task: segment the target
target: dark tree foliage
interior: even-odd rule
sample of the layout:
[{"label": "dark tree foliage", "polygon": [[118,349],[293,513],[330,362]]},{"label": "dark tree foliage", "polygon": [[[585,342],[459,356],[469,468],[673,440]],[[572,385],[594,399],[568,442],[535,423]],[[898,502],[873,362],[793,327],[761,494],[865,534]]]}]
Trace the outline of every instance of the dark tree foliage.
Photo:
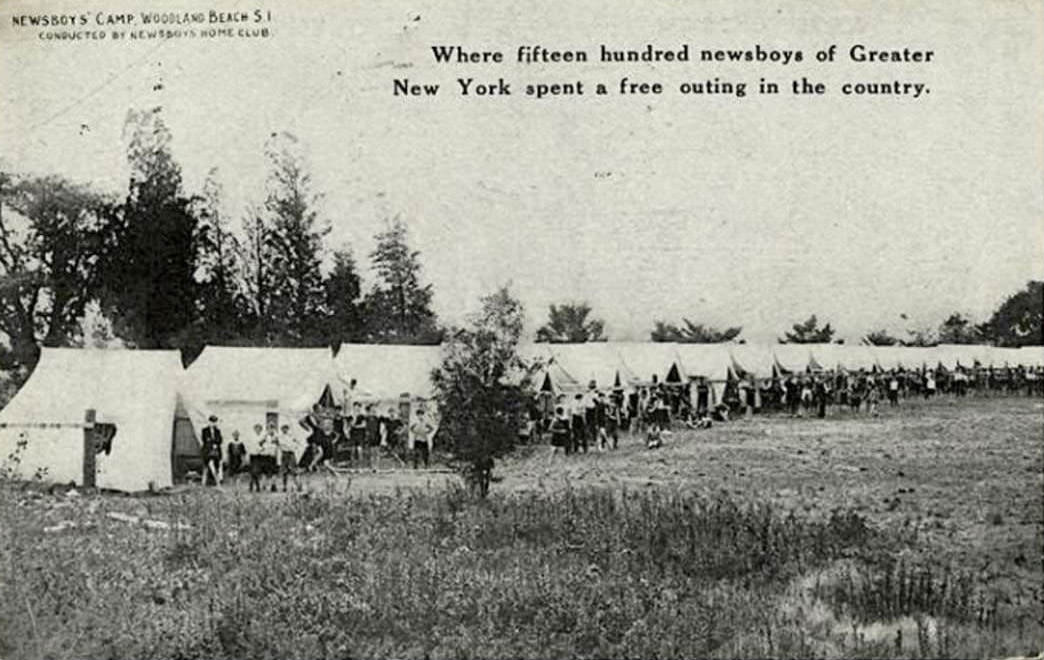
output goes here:
[{"label": "dark tree foliage", "polygon": [[247,333],[253,343],[262,345],[274,343],[278,337],[277,326],[271,314],[274,285],[274,232],[261,210],[251,207],[243,221],[243,233],[245,238],[242,251],[241,272],[242,284],[249,312],[254,321]]},{"label": "dark tree foliage", "polygon": [[195,240],[196,277],[198,282],[197,313],[193,329],[182,344],[186,359],[190,362],[201,348],[208,343],[225,344],[241,343],[255,323],[245,291],[242,275],[242,246],[239,237],[231,230],[229,221],[222,209],[223,188],[218,180],[216,170],[212,169],[204,184],[202,196],[198,199],[196,211],[198,219]]},{"label": "dark tree foliage", "polygon": [[89,302],[96,297],[100,282],[101,256],[110,229],[111,207],[103,198],[84,187],[55,176],[18,178],[0,171],[0,330],[7,338],[9,346],[0,349],[0,369],[30,369],[36,362],[40,346],[66,346],[79,338],[81,319]]},{"label": "dark tree foliage", "polygon": [[128,195],[116,214],[117,226],[113,242],[108,248],[103,275],[103,307],[113,321],[117,335],[140,348],[172,348],[188,333],[195,319],[197,288],[195,278],[195,243],[197,220],[193,208],[195,202],[183,193],[181,169],[170,153],[171,135],[157,108],[151,111],[129,113],[125,128],[129,138],[128,155],[131,171]]},{"label": "dark tree foliage", "polygon": [[683,317],[683,325],[679,326],[656,320],[654,329],[650,333],[651,340],[655,342],[698,343],[717,343],[731,341],[737,338],[742,331],[742,327],[730,327],[723,330],[702,324],[695,323]]},{"label": "dark tree foliage", "polygon": [[955,312],[939,325],[938,331],[938,343],[953,344],[973,344],[983,342],[983,337],[978,326],[959,312]]},{"label": "dark tree foliage", "polygon": [[377,247],[370,255],[378,280],[365,299],[369,341],[378,343],[415,344],[435,344],[441,342],[442,334],[437,323],[437,318],[431,307],[432,295],[432,284],[421,285],[421,272],[420,253],[409,247],[407,226],[397,218],[376,236]]},{"label": "dark tree foliage", "polygon": [[793,324],[792,330],[784,333],[784,337],[778,339],[779,343],[830,343],[836,331],[828,323],[821,327],[819,326],[817,317],[813,314],[808,319],[803,322]]},{"label": "dark tree foliage", "polygon": [[335,252],[333,268],[324,282],[325,292],[325,314],[322,332],[325,342],[332,346],[336,346],[343,342],[358,342],[365,338],[365,320],[361,297],[362,293],[362,282],[352,252],[346,249]]},{"label": "dark tree foliage", "polygon": [[604,332],[604,322],[599,319],[589,319],[592,310],[589,304],[585,302],[574,302],[557,305],[550,305],[548,323],[538,329],[536,335],[536,342],[541,343],[578,343],[607,341]]},{"label": "dark tree foliage", "polygon": [[272,137],[266,147],[271,169],[268,182],[268,192],[264,205],[269,227],[268,240],[271,273],[270,292],[267,311],[280,343],[294,345],[321,343],[321,338],[315,336],[316,321],[322,317],[326,296],[321,267],[324,254],[324,239],[330,230],[329,224],[319,218],[318,211],[321,197],[311,191],[311,178],[294,136],[284,133]]},{"label": "dark tree foliage", "polygon": [[883,329],[872,331],[865,336],[866,341],[871,345],[878,346],[891,346],[899,344],[900,340],[893,336]]},{"label": "dark tree foliage", "polygon": [[998,345],[1012,347],[1044,344],[1044,281],[1028,281],[1024,288],[1007,298],[980,329],[988,339]]},{"label": "dark tree foliage", "polygon": [[440,436],[444,437],[454,457],[464,463],[480,493],[485,495],[493,459],[511,450],[515,441],[530,386],[517,350],[524,323],[523,305],[504,287],[482,299],[482,310],[473,317],[467,327],[451,331],[444,344],[444,360],[433,376],[440,417]]}]

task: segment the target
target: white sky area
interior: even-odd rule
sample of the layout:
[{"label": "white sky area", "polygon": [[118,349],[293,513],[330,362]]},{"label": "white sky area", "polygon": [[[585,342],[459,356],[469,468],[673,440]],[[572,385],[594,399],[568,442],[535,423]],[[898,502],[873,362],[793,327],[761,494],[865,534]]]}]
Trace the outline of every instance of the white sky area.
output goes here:
[{"label": "white sky area", "polygon": [[[870,329],[932,328],[955,309],[983,321],[1002,299],[1044,273],[1044,15],[1040,2],[936,0],[916,6],[903,2],[628,2],[614,4],[525,0],[497,5],[470,1],[244,3],[163,2],[171,11],[271,9],[273,38],[59,43],[39,40],[33,30],[12,28],[12,14],[138,11],[159,2],[30,3],[7,0],[0,7],[0,162],[17,172],[57,173],[114,193],[126,188],[124,121],[128,110],[162,106],[189,192],[198,192],[209,169],[217,166],[236,224],[246,205],[263,197],[265,139],[274,131],[290,131],[304,143],[335,246],[349,244],[364,264],[383,219],[398,214],[407,220],[443,321],[459,322],[480,296],[508,280],[527,307],[532,329],[544,321],[549,302],[587,299],[615,339],[646,339],[655,318],[743,326],[748,341],[769,341],[813,312],[853,342]],[[596,61],[598,45],[638,49],[650,42],[665,48],[801,48],[806,60],[799,64],[583,64],[517,65],[513,55],[520,44],[587,51]],[[787,82],[804,75],[836,89],[842,82],[925,81],[932,91],[924,98],[793,97]],[[524,98],[521,87],[528,82],[605,82],[614,90],[622,76],[667,86],[661,97]],[[847,61],[847,48],[853,44],[935,50],[933,64],[858,64]],[[506,64],[436,65],[429,47],[440,44],[503,50]],[[453,82],[457,76],[510,80],[516,94],[507,98],[460,98]],[[748,82],[748,97],[680,96],[677,85],[714,78]],[[394,78],[443,85],[435,99],[393,97]],[[760,76],[784,84],[780,96],[757,97],[752,88]],[[837,43],[838,63],[817,64],[815,50]]]}]

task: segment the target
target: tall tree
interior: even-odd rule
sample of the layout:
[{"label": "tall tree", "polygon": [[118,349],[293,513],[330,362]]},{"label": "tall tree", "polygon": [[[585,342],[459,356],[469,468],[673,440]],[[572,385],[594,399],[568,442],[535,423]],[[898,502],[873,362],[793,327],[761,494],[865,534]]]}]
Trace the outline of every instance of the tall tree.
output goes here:
[{"label": "tall tree", "polygon": [[197,220],[193,212],[194,201],[183,193],[181,168],[174,160],[170,150],[171,134],[162,119],[159,107],[149,111],[129,113],[125,126],[131,175],[126,200],[119,210],[119,226],[104,269],[105,310],[113,320],[118,334],[140,348],[174,347],[196,318],[195,241]]},{"label": "tall tree", "polygon": [[877,346],[892,346],[897,344],[901,341],[883,329],[879,329],[868,333],[865,338],[870,345]]},{"label": "tall tree", "polygon": [[589,304],[585,302],[570,302],[558,305],[550,304],[548,323],[538,329],[536,335],[536,341],[542,343],[578,343],[607,341],[604,332],[604,320],[589,318],[592,310]]},{"label": "tall tree", "polygon": [[982,341],[982,336],[977,325],[957,311],[940,324],[938,331],[938,343],[957,344],[974,344]]},{"label": "tall tree", "polygon": [[529,383],[517,351],[524,324],[524,308],[505,286],[482,299],[481,311],[471,318],[467,327],[452,331],[444,345],[444,360],[433,376],[440,417],[440,431],[455,457],[466,464],[471,481],[482,495],[486,495],[493,458],[512,450]]},{"label": "tall tree", "polygon": [[332,346],[336,346],[343,342],[364,340],[365,336],[365,320],[361,297],[362,291],[362,282],[351,250],[343,249],[334,253],[333,268],[324,281],[326,306],[322,334],[324,342]]},{"label": "tall tree", "polygon": [[88,304],[98,293],[102,256],[111,221],[110,206],[103,198],[86,188],[55,176],[19,179],[0,171],[0,331],[7,336],[9,345],[0,352],[0,368],[31,368],[37,359],[39,345],[54,346],[68,345],[78,339],[81,319]]},{"label": "tall tree", "polygon": [[982,328],[989,339],[998,345],[1012,347],[1044,344],[1044,281],[1028,281],[1024,288],[1005,299]]},{"label": "tall tree", "polygon": [[259,344],[270,344],[277,341],[277,330],[271,313],[274,284],[273,264],[275,260],[274,233],[270,223],[261,209],[250,206],[243,221],[243,230],[245,238],[242,251],[241,274],[247,307],[254,323],[248,334],[253,342]]},{"label": "tall tree", "polygon": [[692,322],[688,318],[683,318],[683,327],[661,321],[656,321],[654,329],[650,333],[651,340],[655,342],[700,343],[717,343],[731,341],[737,338],[742,331],[741,326],[727,328],[723,330],[702,324]]},{"label": "tall tree", "polygon": [[835,332],[830,323],[820,327],[815,313],[803,322],[793,324],[792,331],[784,332],[784,337],[778,339],[779,343],[827,343],[831,342]]},{"label": "tall tree", "polygon": [[269,229],[267,237],[271,262],[271,287],[267,313],[271,316],[280,341],[291,344],[309,344],[317,341],[314,331],[317,319],[321,316],[326,296],[321,268],[325,250],[323,240],[330,230],[329,223],[319,217],[320,195],[312,191],[311,177],[297,139],[288,132],[271,136],[265,148],[270,167],[264,210],[267,216]]},{"label": "tall tree", "polygon": [[376,235],[377,248],[370,254],[378,280],[364,301],[368,319],[368,336],[371,341],[382,343],[438,343],[441,338],[436,316],[431,308],[432,284],[421,285],[421,273],[420,252],[409,248],[407,226],[397,217],[384,230]]},{"label": "tall tree", "polygon": [[198,220],[195,241],[198,289],[196,329],[194,333],[195,343],[200,347],[208,343],[238,343],[252,326],[252,318],[245,294],[242,276],[242,246],[238,237],[231,229],[229,220],[223,210],[223,190],[216,169],[212,169],[205,180],[202,195],[197,204]]}]

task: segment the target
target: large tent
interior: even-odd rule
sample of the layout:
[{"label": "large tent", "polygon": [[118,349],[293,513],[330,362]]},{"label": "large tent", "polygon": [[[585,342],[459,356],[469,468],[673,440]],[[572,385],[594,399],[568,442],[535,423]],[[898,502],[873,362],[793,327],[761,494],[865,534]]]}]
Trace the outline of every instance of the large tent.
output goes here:
[{"label": "large tent", "polygon": [[330,349],[207,346],[185,372],[191,397],[210,414],[217,414],[226,437],[237,429],[244,439],[255,424],[262,424],[277,415],[280,423],[302,419],[316,403],[333,404],[339,395],[338,380]]},{"label": "large tent", "polygon": [[7,465],[23,478],[31,478],[39,472],[50,482],[84,484],[84,426],[88,409],[95,411],[95,423],[114,425],[115,431],[108,449],[97,454],[95,485],[102,488],[131,492],[171,486],[172,482],[172,451],[177,416],[186,417],[188,413],[181,393],[183,370],[178,351],[163,351],[42,348],[39,361],[28,380],[0,414],[0,460],[18,456]]},{"label": "large tent", "polygon": [[1040,367],[1044,366],[1044,346],[1024,346],[1019,349],[1021,353],[1020,358],[1020,363],[1025,366],[1030,367]]},{"label": "large tent", "polygon": [[634,374],[639,383],[649,384],[654,380],[660,382],[670,382],[672,373],[678,374],[678,382],[681,382],[681,362],[677,352],[677,344],[653,342],[613,342],[608,344],[614,348],[630,372]]},{"label": "large tent", "polygon": [[[432,373],[439,367],[442,357],[441,347],[437,345],[423,345],[357,344],[345,343],[340,345],[335,358],[336,369],[345,390],[345,398],[355,401],[390,402],[406,397],[413,399],[431,399],[434,395]],[[355,380],[355,388],[350,388],[351,382]]]},{"label": "large tent", "polygon": [[729,347],[733,362],[733,366],[741,376],[748,377],[752,375],[759,379],[766,379],[774,377],[777,373],[777,369],[772,349],[764,344],[734,344]]},{"label": "large tent", "polygon": [[519,345],[518,350],[519,356],[533,371],[533,380],[536,391],[557,394],[576,392],[583,390],[585,386],[575,377],[564,369],[555,356],[551,349],[551,345],[547,343],[528,343]]},{"label": "large tent", "polygon": [[778,344],[772,347],[777,368],[784,373],[803,373],[819,366],[814,363],[811,350],[808,344]]},{"label": "large tent", "polygon": [[839,368],[849,372],[855,372],[859,371],[868,372],[872,371],[876,365],[876,361],[871,347],[864,345],[841,345],[836,347],[839,351]]},{"label": "large tent", "polygon": [[705,379],[711,391],[712,399],[709,403],[714,404],[722,402],[726,385],[729,380],[734,380],[736,376],[733,366],[732,356],[729,349],[730,344],[720,343],[701,344],[689,343],[679,343],[676,348],[683,374],[687,379],[700,378]]},{"label": "large tent", "polygon": [[589,342],[568,344],[546,344],[552,360],[575,382],[586,388],[593,381],[598,388],[605,390],[617,388],[626,389],[638,382],[638,378],[625,363],[614,345],[604,342]]}]

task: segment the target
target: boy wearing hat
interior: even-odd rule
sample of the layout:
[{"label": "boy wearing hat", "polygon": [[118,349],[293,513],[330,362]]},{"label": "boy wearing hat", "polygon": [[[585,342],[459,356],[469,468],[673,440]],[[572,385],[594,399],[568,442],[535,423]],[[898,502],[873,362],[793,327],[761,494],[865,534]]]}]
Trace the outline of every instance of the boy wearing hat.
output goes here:
[{"label": "boy wearing hat", "polygon": [[215,486],[220,486],[222,477],[221,468],[222,451],[221,447],[223,438],[220,429],[217,425],[218,419],[216,415],[210,415],[207,426],[201,432],[202,444],[202,456],[203,462],[202,485],[206,486],[209,474]]}]

